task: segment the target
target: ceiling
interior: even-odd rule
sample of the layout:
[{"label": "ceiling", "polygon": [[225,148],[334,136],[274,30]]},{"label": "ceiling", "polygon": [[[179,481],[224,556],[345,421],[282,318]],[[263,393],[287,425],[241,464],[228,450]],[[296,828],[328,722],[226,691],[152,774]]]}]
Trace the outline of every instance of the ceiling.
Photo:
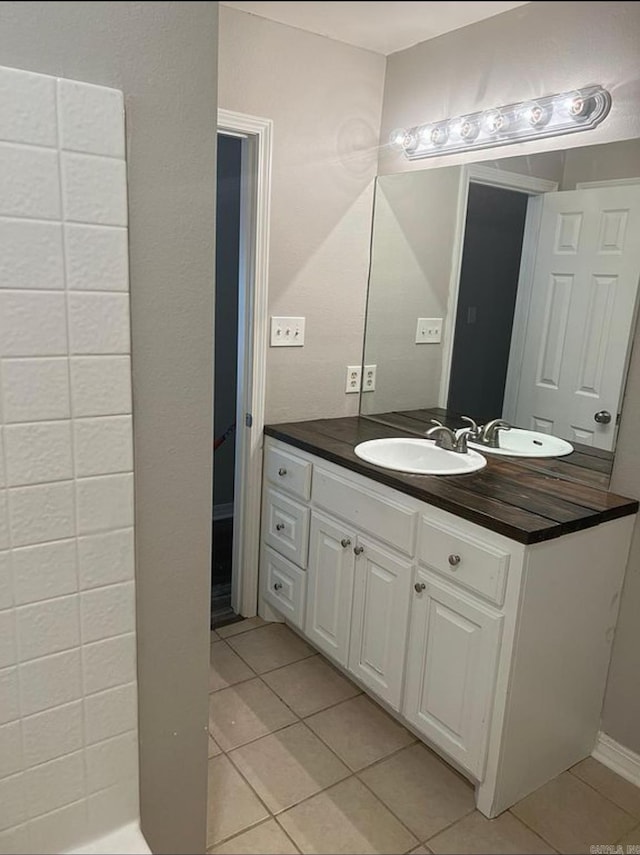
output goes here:
[{"label": "ceiling", "polygon": [[417,2],[312,2],[237,2],[233,0],[222,0],[222,4],[275,21],[386,55],[409,47],[415,44],[526,4],[522,2]]}]

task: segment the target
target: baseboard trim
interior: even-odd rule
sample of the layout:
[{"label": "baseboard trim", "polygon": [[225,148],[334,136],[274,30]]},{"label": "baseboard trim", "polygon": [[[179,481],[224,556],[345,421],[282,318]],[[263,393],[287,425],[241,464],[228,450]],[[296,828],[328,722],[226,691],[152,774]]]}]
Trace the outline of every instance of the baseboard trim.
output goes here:
[{"label": "baseboard trim", "polygon": [[234,511],[234,503],[229,503],[214,505],[213,510],[213,520],[216,521],[233,517]]},{"label": "baseboard trim", "polygon": [[640,787],[640,755],[623,746],[616,742],[603,732],[599,732],[595,747],[592,753],[594,758],[629,782]]}]

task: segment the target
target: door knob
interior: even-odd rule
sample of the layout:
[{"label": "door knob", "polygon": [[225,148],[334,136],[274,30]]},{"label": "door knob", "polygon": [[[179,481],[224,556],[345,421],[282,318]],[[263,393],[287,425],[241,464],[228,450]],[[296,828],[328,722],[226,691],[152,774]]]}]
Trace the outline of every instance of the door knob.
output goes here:
[{"label": "door knob", "polygon": [[351,540],[348,538],[343,538],[341,541],[341,545],[344,549],[345,548],[349,547],[351,544]]},{"label": "door knob", "polygon": [[280,477],[284,477],[287,473],[287,469],[283,467],[280,467],[278,470],[278,474]]},{"label": "door knob", "polygon": [[594,414],[594,421],[599,424],[609,424],[612,419],[611,413],[605,410],[601,410]]},{"label": "door knob", "polygon": [[273,586],[274,591],[278,591],[282,589],[282,583],[278,582],[276,582]]},{"label": "door knob", "polygon": [[362,546],[356,546],[353,551],[356,556],[361,555],[364,551],[364,547]]},{"label": "door knob", "polygon": [[277,524],[276,525],[276,531],[281,531],[285,528],[285,524],[283,523],[279,523]]},{"label": "door knob", "polygon": [[460,555],[456,554],[450,554],[448,557],[448,562],[450,566],[455,567],[459,565],[461,561],[461,559]]},{"label": "door knob", "polygon": [[417,593],[420,593],[426,589],[426,584],[422,582],[417,582],[414,584],[414,588]]}]

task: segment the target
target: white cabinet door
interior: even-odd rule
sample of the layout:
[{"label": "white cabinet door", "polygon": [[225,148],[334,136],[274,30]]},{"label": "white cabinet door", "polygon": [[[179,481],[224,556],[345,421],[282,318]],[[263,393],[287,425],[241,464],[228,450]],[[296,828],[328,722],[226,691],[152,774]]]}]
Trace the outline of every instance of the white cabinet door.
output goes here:
[{"label": "white cabinet door", "polygon": [[362,549],[356,560],[349,669],[380,697],[386,701],[397,711],[400,707],[406,647],[406,641],[412,574],[412,564],[381,549],[365,538],[359,536],[357,544],[358,550]]},{"label": "white cabinet door", "polygon": [[493,698],[496,667],[501,637],[502,617],[419,569],[416,575],[416,585],[423,590],[413,591],[410,638],[408,648],[404,714],[411,723],[479,780],[483,779],[487,736]]},{"label": "white cabinet door", "polygon": [[313,512],[311,522],[310,551],[307,575],[307,603],[305,625],[305,633],[315,645],[343,665],[347,665],[352,600],[356,537],[354,533],[337,521],[333,521]]}]

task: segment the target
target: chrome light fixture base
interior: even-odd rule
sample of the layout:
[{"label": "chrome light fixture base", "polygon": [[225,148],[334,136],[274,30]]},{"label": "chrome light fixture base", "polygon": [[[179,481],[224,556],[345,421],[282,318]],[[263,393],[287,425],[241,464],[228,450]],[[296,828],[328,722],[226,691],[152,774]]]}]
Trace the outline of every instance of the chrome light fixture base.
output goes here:
[{"label": "chrome light fixture base", "polygon": [[391,134],[391,144],[401,149],[410,160],[500,146],[577,132],[594,128],[606,118],[611,106],[611,94],[601,86],[591,86],[570,92],[553,95],[470,114],[447,120],[434,122],[405,129],[398,129]]}]

